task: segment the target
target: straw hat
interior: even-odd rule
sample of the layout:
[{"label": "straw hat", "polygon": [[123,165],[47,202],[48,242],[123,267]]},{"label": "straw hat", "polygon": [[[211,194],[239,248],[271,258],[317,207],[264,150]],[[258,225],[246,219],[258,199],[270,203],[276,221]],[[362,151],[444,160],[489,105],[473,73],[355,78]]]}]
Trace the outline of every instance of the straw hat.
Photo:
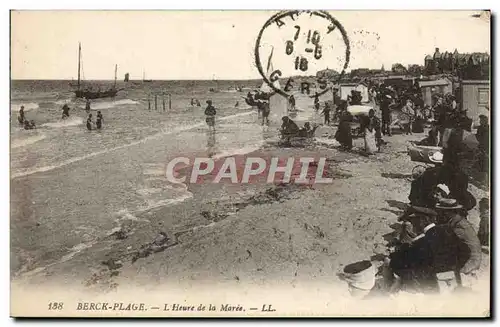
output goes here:
[{"label": "straw hat", "polygon": [[443,154],[440,152],[434,152],[431,156],[429,153],[429,160],[434,163],[443,163]]}]

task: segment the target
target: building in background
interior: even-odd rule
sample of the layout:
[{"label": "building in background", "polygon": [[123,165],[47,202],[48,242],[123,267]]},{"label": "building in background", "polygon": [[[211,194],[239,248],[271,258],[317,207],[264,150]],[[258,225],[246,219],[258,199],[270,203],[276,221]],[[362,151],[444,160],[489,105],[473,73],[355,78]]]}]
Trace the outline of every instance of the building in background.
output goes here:
[{"label": "building in background", "polygon": [[339,87],[340,93],[340,99],[343,100],[347,100],[347,97],[351,95],[351,91],[357,91],[361,93],[362,98],[361,102],[366,103],[370,101],[368,86],[362,83],[341,83]]},{"label": "building in background", "polygon": [[451,52],[447,52],[441,53],[439,48],[435,48],[435,51],[433,55],[427,55],[424,60],[424,74],[428,75],[445,74],[452,74],[457,76],[461,79],[480,80],[489,80],[490,68],[490,55],[487,53],[481,53],[477,52],[473,53],[459,53],[456,48],[453,53]]}]

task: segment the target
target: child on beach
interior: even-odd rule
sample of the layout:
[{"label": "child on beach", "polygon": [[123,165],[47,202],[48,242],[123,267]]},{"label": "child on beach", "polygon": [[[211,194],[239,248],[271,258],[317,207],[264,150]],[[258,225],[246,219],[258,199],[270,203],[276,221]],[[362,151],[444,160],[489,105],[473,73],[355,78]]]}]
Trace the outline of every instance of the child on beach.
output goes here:
[{"label": "child on beach", "polygon": [[86,124],[86,126],[89,131],[92,130],[92,123],[93,125],[92,118],[92,114],[89,114]]},{"label": "child on beach", "polygon": [[25,120],[24,106],[21,106],[19,113],[18,120],[20,124],[24,124]]},{"label": "child on beach", "polygon": [[65,105],[62,108],[63,113],[62,114],[62,119],[68,118],[69,116],[69,111],[70,109],[68,105],[67,104],[63,104]]},{"label": "child on beach", "polygon": [[102,115],[100,111],[97,112],[96,127],[97,129],[101,129],[102,125],[103,116]]},{"label": "child on beach", "polygon": [[[329,103],[325,103],[325,106],[322,112],[320,113],[324,115],[324,124],[326,125],[330,125],[330,112],[331,110],[330,105]],[[318,104],[319,106],[319,101]]]}]

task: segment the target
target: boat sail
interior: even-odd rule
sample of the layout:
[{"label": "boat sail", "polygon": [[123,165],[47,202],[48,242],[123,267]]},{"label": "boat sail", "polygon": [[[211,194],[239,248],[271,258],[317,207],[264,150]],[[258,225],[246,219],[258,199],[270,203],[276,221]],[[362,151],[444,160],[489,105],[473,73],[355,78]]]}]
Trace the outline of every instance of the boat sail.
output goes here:
[{"label": "boat sail", "polygon": [[129,73],[126,73],[124,78],[124,82],[129,82]]},{"label": "boat sail", "polygon": [[[289,115],[290,113],[288,99],[276,92],[264,81],[261,86],[260,91],[265,93],[270,94],[269,99],[269,105],[272,115],[273,120],[280,120],[282,116]],[[270,54],[268,59],[266,75],[269,80],[271,75],[274,70],[272,62],[272,58],[274,49],[273,47]],[[277,89],[282,89],[278,79],[271,84]]]},{"label": "boat sail", "polygon": [[209,92],[218,92],[219,90],[218,81],[215,76],[215,74],[213,74],[212,82],[214,82],[216,86],[215,88],[213,87],[212,86],[209,90]]},{"label": "boat sail", "polygon": [[105,91],[101,91],[98,87],[98,90],[93,90],[92,87],[86,87],[82,89],[81,76],[81,43],[79,43],[78,58],[78,72],[77,89],[73,91],[77,98],[94,99],[113,97],[115,97],[118,91],[116,88],[117,70],[117,65],[115,65],[115,71],[114,86]]},{"label": "boat sail", "polygon": [[145,73],[143,70],[143,82],[152,82],[152,80],[150,79],[145,79]]}]

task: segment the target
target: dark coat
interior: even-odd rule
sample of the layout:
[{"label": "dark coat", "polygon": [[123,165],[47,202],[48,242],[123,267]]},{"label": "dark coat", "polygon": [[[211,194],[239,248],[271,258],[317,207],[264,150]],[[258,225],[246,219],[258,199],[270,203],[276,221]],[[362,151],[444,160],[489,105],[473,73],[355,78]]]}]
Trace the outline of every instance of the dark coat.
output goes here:
[{"label": "dark coat", "polygon": [[477,128],[477,130],[476,137],[479,143],[479,148],[484,151],[489,151],[489,125],[484,126],[482,125]]},{"label": "dark coat", "polygon": [[456,250],[457,266],[461,272],[466,274],[478,269],[479,269],[481,261],[481,244],[471,223],[462,215],[456,213],[450,218],[445,226],[448,228],[448,233],[452,233],[457,238],[455,239],[457,246]]},{"label": "dark coat", "polygon": [[410,193],[409,198],[411,205],[419,206],[423,207],[432,208],[435,206],[435,201],[432,195],[434,188],[439,184],[440,180],[440,167],[433,167],[427,169],[423,174],[411,183],[411,189]]},{"label": "dark coat", "polygon": [[335,138],[341,145],[350,149],[353,145],[353,140],[351,128],[352,115],[348,114],[350,113],[344,112],[340,118],[340,122],[337,131],[335,135]]},{"label": "dark coat", "polygon": [[215,107],[211,106],[213,105],[208,105],[206,109],[205,110],[205,115],[210,116],[214,116],[216,115],[216,111]]},{"label": "dark coat", "polygon": [[438,292],[439,290],[434,264],[435,261],[433,249],[439,245],[439,237],[436,231],[436,226],[425,232],[425,236],[408,245],[404,245],[397,251],[390,255],[390,269],[402,279],[403,283],[407,287],[413,288],[418,291],[425,292]]},{"label": "dark coat", "polygon": [[299,127],[297,125],[293,120],[289,119],[287,122],[283,122],[281,126],[281,131],[282,135],[292,136],[297,135],[298,135],[299,131]]},{"label": "dark coat", "polygon": [[434,188],[441,183],[446,184],[450,190],[450,197],[456,199],[459,204],[462,204],[467,211],[475,207],[476,201],[474,197],[467,191],[468,187],[468,176],[459,170],[453,169],[446,166],[428,168],[423,174],[411,183],[411,189],[409,197],[410,203],[413,205],[431,208],[434,208],[435,204],[435,200],[432,195]]}]

